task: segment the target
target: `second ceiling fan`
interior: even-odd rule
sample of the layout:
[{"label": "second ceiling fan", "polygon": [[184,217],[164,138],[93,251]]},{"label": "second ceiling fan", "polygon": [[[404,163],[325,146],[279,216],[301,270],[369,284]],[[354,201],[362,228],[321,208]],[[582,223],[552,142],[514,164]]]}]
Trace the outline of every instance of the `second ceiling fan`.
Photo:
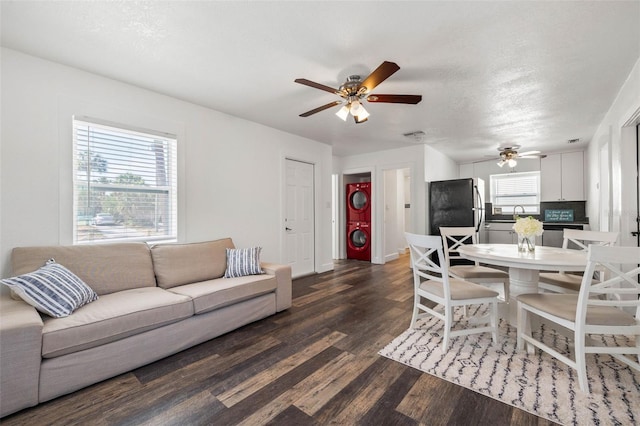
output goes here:
[{"label": "second ceiling fan", "polygon": [[378,85],[401,68],[394,62],[385,61],[377,68],[367,77],[363,81],[359,75],[352,75],[348,77],[346,82],[337,89],[302,78],[296,79],[294,82],[329,92],[340,96],[344,100],[338,100],[300,114],[300,117],[306,117],[338,105],[343,105],[341,109],[335,114],[345,121],[350,113],[357,124],[367,121],[369,114],[362,104],[363,100],[376,103],[393,103],[416,104],[420,102],[423,96],[419,95],[369,94]]},{"label": "second ceiling fan", "polygon": [[529,151],[520,153],[516,150],[520,148],[519,144],[507,147],[502,147],[498,148],[500,159],[500,161],[496,164],[500,167],[503,167],[506,163],[510,167],[514,167],[517,163],[516,159],[521,158],[521,159],[534,158],[543,158],[547,156],[542,154],[541,155],[540,151]]}]

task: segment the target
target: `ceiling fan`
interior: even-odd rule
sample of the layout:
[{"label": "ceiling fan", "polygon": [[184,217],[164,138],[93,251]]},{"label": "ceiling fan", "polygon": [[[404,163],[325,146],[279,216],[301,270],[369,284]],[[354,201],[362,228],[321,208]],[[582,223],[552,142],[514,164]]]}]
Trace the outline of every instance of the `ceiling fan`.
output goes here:
[{"label": "ceiling fan", "polygon": [[500,160],[497,164],[499,167],[503,167],[506,163],[510,167],[515,167],[517,163],[516,159],[541,158],[547,157],[543,155],[538,151],[530,151],[519,153],[516,150],[520,148],[519,144],[507,147],[500,147],[498,148]]},{"label": "ceiling fan", "polygon": [[361,103],[364,100],[375,103],[392,103],[415,104],[419,103],[422,99],[422,95],[404,95],[382,94],[374,95],[370,93],[374,88],[401,68],[394,62],[385,61],[362,81],[361,75],[352,75],[347,78],[346,82],[337,89],[305,79],[299,78],[294,82],[339,95],[344,100],[338,100],[300,114],[300,117],[307,117],[319,112],[340,105],[344,106],[335,114],[345,122],[350,112],[356,123],[362,123],[368,120],[369,114]]}]

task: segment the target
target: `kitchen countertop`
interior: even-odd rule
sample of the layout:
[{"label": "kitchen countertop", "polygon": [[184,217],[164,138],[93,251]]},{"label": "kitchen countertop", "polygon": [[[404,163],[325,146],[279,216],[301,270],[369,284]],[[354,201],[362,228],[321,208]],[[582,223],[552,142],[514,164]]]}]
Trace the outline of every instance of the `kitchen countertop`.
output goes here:
[{"label": "kitchen countertop", "polygon": [[[561,222],[543,222],[545,221],[541,222],[545,225],[585,225],[589,223],[585,221]],[[515,223],[515,220],[511,219],[512,220],[506,219],[495,219],[493,220],[487,220],[484,222],[489,223]]]},{"label": "kitchen countertop", "polygon": [[[557,232],[562,233],[563,229],[567,228],[572,229],[589,230],[589,224],[578,222],[543,222],[543,228],[546,234],[548,232]],[[482,229],[485,231],[491,231],[506,232],[504,231],[514,232],[513,228],[515,221],[511,220],[498,220],[496,221],[485,221]]]}]

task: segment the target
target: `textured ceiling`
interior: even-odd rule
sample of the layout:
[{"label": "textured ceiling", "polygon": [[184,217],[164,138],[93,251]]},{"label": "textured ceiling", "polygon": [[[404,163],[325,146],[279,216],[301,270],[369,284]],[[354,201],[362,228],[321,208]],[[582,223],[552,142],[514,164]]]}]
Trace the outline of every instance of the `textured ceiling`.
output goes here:
[{"label": "textured ceiling", "polygon": [[[486,159],[485,155],[496,155],[498,145],[522,145],[521,151],[538,150],[549,152],[568,149],[567,139],[579,138],[586,145],[640,55],[640,1],[432,2],[284,2],[151,1],[17,2],[3,0],[1,4],[1,45],[132,84],[331,145],[335,155],[342,156],[427,143],[460,162]],[[365,104],[371,115],[367,123],[343,122],[333,114],[338,107],[302,119],[298,114],[338,99],[333,94],[294,83],[295,78],[304,78],[336,88],[351,74],[367,75],[385,60],[394,61],[402,68],[372,92],[386,94],[419,94],[424,97],[420,105]],[[402,135],[417,129],[426,133],[421,142]]]}]

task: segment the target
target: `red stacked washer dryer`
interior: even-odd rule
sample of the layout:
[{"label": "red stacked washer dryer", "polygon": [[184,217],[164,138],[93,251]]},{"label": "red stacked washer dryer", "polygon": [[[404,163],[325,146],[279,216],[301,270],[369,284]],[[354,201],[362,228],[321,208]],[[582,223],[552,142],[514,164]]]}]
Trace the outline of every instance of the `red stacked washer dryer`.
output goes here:
[{"label": "red stacked washer dryer", "polygon": [[347,259],[355,259],[367,261],[371,261],[371,249],[370,224],[365,222],[349,222],[347,226]]},{"label": "red stacked washer dryer", "polygon": [[371,186],[370,182],[347,184],[347,222],[364,222],[371,223],[371,205],[370,201],[371,195]]},{"label": "red stacked washer dryer", "polygon": [[361,183],[347,184],[346,189],[347,203],[347,258],[369,261],[371,260],[371,234],[370,230],[371,214],[371,185],[369,181]]}]

